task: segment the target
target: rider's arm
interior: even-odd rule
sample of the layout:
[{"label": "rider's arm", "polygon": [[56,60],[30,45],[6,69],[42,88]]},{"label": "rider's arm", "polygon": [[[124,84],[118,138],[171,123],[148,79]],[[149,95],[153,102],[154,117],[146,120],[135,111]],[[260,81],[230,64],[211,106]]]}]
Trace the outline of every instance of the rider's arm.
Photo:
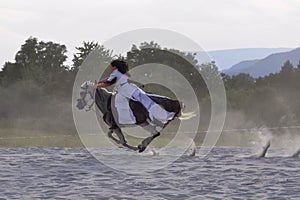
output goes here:
[{"label": "rider's arm", "polygon": [[107,81],[109,77],[106,78],[99,81],[98,80],[98,85],[99,83],[103,83],[107,82]]},{"label": "rider's arm", "polygon": [[113,84],[109,83],[98,83],[96,86],[96,88],[105,88]]},{"label": "rider's arm", "polygon": [[105,88],[115,83],[117,79],[117,77],[112,77],[114,78],[109,77],[108,78],[101,80],[100,80],[96,86],[98,88]]},{"label": "rider's arm", "polygon": [[104,79],[100,80],[96,86],[98,88],[104,88],[109,86],[113,84],[117,81],[116,71],[113,71],[110,76]]}]

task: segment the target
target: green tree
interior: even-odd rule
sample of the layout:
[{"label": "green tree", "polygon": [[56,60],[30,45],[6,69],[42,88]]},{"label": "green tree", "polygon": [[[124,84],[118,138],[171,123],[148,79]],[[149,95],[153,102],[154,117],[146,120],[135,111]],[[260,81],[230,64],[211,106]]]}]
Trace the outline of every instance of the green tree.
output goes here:
[{"label": "green tree", "polygon": [[290,74],[294,72],[294,67],[290,61],[289,60],[285,62],[281,69],[280,73],[284,75],[286,75]]},{"label": "green tree", "polygon": [[[67,57],[66,55],[66,47],[67,46],[51,42],[38,41],[36,38],[30,37],[24,43],[16,54],[14,62],[6,62],[0,74],[1,85],[0,86],[0,109],[1,117],[5,117],[9,121],[13,122],[16,120],[27,121],[29,127],[33,126],[34,121],[39,121],[43,119],[48,122],[55,121],[55,118],[49,119],[49,110],[55,110],[65,103],[61,100],[55,102],[55,100],[64,98],[66,88],[65,79],[68,74],[68,69],[64,64]],[[56,116],[60,115],[56,112]],[[68,108],[64,106],[65,109]]]},{"label": "green tree", "polygon": [[[93,80],[101,78],[106,77],[111,73],[110,71],[109,64],[115,56],[114,54],[113,56],[113,51],[106,48],[102,45],[97,44],[99,43],[89,42],[83,42],[83,46],[75,48],[79,51],[73,56],[73,66],[70,72],[73,81],[79,69],[84,70],[85,70],[86,76],[86,80]],[[95,76],[95,72],[99,71],[102,67],[102,70],[104,67],[104,72],[101,77],[97,77]],[[91,71],[86,71],[86,70],[90,70]]]},{"label": "green tree", "polygon": [[65,55],[67,51],[65,45],[61,45],[56,43],[50,42],[44,42],[42,41],[38,42],[36,38],[31,37],[24,42],[26,43],[22,45],[20,50],[16,54],[14,63],[8,62],[3,66],[1,85],[7,86],[21,80],[31,80],[35,81],[38,85],[43,87],[47,92],[47,93],[51,94],[59,89],[60,83],[63,80],[67,73],[67,67],[63,64],[66,60],[67,56]]},{"label": "green tree", "polygon": [[229,76],[223,75],[223,79],[226,89],[230,90],[234,89],[233,90],[243,89],[241,90],[248,90],[254,87],[255,83],[255,79],[248,74],[240,73],[242,74],[235,75],[231,77]]},{"label": "green tree", "polygon": [[[176,70],[188,80],[194,89],[198,91],[204,88],[204,90],[200,92],[195,93],[200,96],[198,98],[204,97],[208,93],[203,91],[206,89],[205,84],[203,80],[199,74],[200,69],[195,67],[197,61],[192,54],[181,52],[177,50],[173,49],[161,49],[160,45],[154,42],[149,43],[145,42],[138,47],[135,45],[133,45],[131,51],[127,52],[127,60],[131,68],[133,68],[140,65],[147,64],[155,63],[164,65],[169,66]],[[173,83],[176,87],[184,89],[181,83],[177,80],[172,80],[172,77],[161,74],[162,79],[170,79],[169,81]]]},{"label": "green tree", "polygon": [[73,60],[72,58],[73,64],[71,70],[77,72],[79,68],[82,63],[91,52],[97,48],[103,48],[104,50],[104,47],[99,45],[97,42],[83,42],[83,46],[81,47],[75,47],[78,52],[73,55]]}]

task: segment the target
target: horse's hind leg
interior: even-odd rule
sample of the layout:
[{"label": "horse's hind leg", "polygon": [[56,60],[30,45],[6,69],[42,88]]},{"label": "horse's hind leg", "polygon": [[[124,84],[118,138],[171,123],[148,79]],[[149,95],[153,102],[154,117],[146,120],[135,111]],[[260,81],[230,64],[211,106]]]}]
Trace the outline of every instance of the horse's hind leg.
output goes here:
[{"label": "horse's hind leg", "polygon": [[122,145],[125,147],[126,147],[135,151],[139,150],[137,147],[129,145],[126,143]]},{"label": "horse's hind leg", "polygon": [[138,148],[139,152],[143,152],[146,148],[154,139],[160,135],[160,132],[157,131],[155,126],[152,125],[148,123],[143,123],[145,124],[141,124],[141,127],[146,130],[146,131],[151,133],[151,136],[148,137],[141,142],[142,143],[138,145]]},{"label": "horse's hind leg", "polygon": [[160,133],[158,132],[152,136],[148,137],[142,141],[143,142],[139,145],[138,146],[139,152],[143,152],[146,148],[154,139],[160,135]]},{"label": "horse's hind leg", "polygon": [[155,125],[151,125],[148,123],[143,123],[145,124],[141,124],[141,127],[147,131],[147,132],[151,133],[152,136],[158,133],[157,129],[156,131],[156,126]]},{"label": "horse's hind leg", "polygon": [[[116,128],[114,129],[110,129],[109,133],[108,131],[108,136],[112,139],[118,144],[122,144],[123,146],[133,150],[136,151],[138,150],[138,148],[127,144],[127,142],[120,128]],[[112,133],[115,132],[119,139],[119,140],[112,136]]]}]

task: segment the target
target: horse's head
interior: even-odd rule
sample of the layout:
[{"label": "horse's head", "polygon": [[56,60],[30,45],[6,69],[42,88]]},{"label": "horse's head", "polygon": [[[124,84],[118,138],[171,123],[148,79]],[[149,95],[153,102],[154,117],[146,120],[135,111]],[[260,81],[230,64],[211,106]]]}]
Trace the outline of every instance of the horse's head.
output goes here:
[{"label": "horse's head", "polygon": [[95,90],[95,84],[91,81],[87,81],[83,83],[80,88],[80,97],[81,98],[77,99],[77,103],[76,107],[81,110],[85,108],[86,111],[92,110],[91,109],[94,103],[95,97],[94,98]]}]

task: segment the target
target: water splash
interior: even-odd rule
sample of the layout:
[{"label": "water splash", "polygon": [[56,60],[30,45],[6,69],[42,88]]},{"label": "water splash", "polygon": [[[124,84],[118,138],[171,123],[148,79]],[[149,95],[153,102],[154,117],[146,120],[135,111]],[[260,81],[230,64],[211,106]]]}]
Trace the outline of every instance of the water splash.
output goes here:
[{"label": "water splash", "polygon": [[294,157],[298,157],[300,154],[300,148],[291,156]]},{"label": "water splash", "polygon": [[259,129],[257,133],[260,140],[261,141],[257,144],[262,148],[262,151],[256,156],[261,157],[265,157],[268,150],[270,146],[271,142],[271,141],[273,138],[272,132],[267,128],[265,127],[263,127]]},{"label": "water splash", "polygon": [[298,157],[300,154],[300,150],[299,143],[300,145],[300,140],[299,136],[292,132],[291,132],[286,128],[277,129],[275,132],[275,129],[273,133],[271,128],[263,127],[257,131],[255,132],[258,137],[259,141],[255,143],[257,147],[261,147],[262,151],[258,154],[257,153],[256,157],[265,157],[270,147],[272,141],[272,146],[274,146],[277,148],[282,148],[284,155],[280,153],[280,157]]},{"label": "water splash", "polygon": [[260,157],[265,157],[266,154],[268,149],[269,149],[270,145],[270,140],[268,140],[266,144],[263,146],[263,151],[257,156]]}]

